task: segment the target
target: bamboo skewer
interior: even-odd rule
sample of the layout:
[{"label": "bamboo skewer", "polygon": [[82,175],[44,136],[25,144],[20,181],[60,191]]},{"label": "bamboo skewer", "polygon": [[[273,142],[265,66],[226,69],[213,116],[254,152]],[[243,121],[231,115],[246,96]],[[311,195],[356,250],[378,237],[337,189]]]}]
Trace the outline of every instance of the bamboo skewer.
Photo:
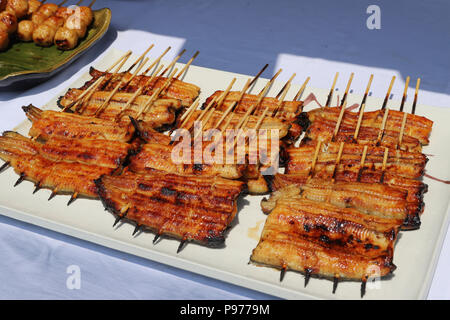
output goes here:
[{"label": "bamboo skewer", "polygon": [[269,64],[266,64],[257,74],[250,83],[249,86],[249,87],[254,84],[264,71],[265,71]]},{"label": "bamboo skewer", "polygon": [[[155,65],[160,62],[160,61],[165,55],[169,50],[170,52],[171,46],[167,47],[165,51],[158,56],[152,64],[144,71],[144,75],[148,75],[148,74]],[[158,74],[159,70],[157,73],[156,71],[152,74]]]},{"label": "bamboo skewer", "polygon": [[[239,104],[242,99],[244,95],[248,90],[252,84],[254,84],[261,75],[266,69],[269,65],[267,63],[255,76],[252,80],[248,79],[240,93],[237,100],[232,103],[226,110],[223,114],[219,121],[215,124],[214,129],[217,129],[225,118],[226,118],[229,113],[233,111],[235,107]],[[224,131],[227,128],[233,117],[233,114],[226,122],[224,127]]]},{"label": "bamboo skewer", "polygon": [[335,128],[331,141],[334,141],[335,137],[336,137],[340,127],[345,111],[346,105],[347,105],[347,101],[345,100],[341,106],[340,113],[338,117],[338,119]]},{"label": "bamboo skewer", "polygon": [[116,61],[106,70],[104,75],[101,76],[86,89],[76,100],[64,108],[63,107],[63,112],[67,110],[68,109],[70,109],[82,99],[83,99],[86,94],[96,86],[97,86],[99,82],[103,79],[104,79],[105,75],[111,71],[118,64],[125,59],[129,59],[128,58],[131,54],[131,50],[129,50]]},{"label": "bamboo skewer", "polygon": [[377,138],[376,145],[379,145],[383,138],[386,125],[388,116],[389,110],[390,109],[386,108],[382,121],[378,137]]},{"label": "bamboo skewer", "polygon": [[349,90],[354,76],[354,73],[352,72],[349,79],[348,83],[340,104],[341,104],[341,106],[346,102],[348,93]]},{"label": "bamboo skewer", "polygon": [[125,112],[131,105],[135,100],[142,92],[148,83],[150,83],[156,78],[156,74],[164,67],[164,65],[160,65],[153,75],[146,81],[146,83],[139,87],[130,98],[127,102],[126,104],[118,114],[116,117],[116,123],[122,117]]},{"label": "bamboo skewer", "polygon": [[[183,120],[188,117],[192,113],[196,110],[196,108],[198,105],[200,100],[200,96],[198,96],[191,105],[186,111],[186,112],[181,115],[180,120],[181,121],[185,121]],[[181,126],[185,123],[183,122]]]},{"label": "bamboo skewer", "polygon": [[404,105],[406,101],[407,96],[407,92],[409,85],[410,79],[409,75],[406,79],[405,86],[404,90],[400,107],[399,111],[403,112]]},{"label": "bamboo skewer", "polygon": [[138,67],[130,78],[127,82],[125,82],[123,77],[116,86],[110,93],[107,98],[100,106],[95,112],[94,115],[96,117],[106,108],[109,103],[111,99],[124,84],[125,83],[130,83],[138,73],[148,61],[150,59],[146,58],[145,58],[142,64]]},{"label": "bamboo skewer", "polygon": [[194,60],[199,54],[201,52],[197,51],[196,52],[193,56],[185,65],[180,72],[176,75],[175,79],[177,79],[182,75],[184,74],[186,70],[187,70]]},{"label": "bamboo skewer", "polygon": [[[222,122],[234,108],[241,100],[245,93],[248,89],[250,86],[252,81],[249,78],[246,83],[240,93],[238,99],[231,104],[225,111],[222,116],[216,124],[215,123],[214,129],[217,129],[220,125]],[[224,128],[227,128],[233,117],[233,113],[230,118],[226,121]]]},{"label": "bamboo skewer", "polygon": [[417,101],[418,93],[421,79],[419,78],[418,78],[416,83],[415,94],[413,103],[412,108],[412,112],[410,112],[414,115],[415,113]]},{"label": "bamboo skewer", "polygon": [[359,114],[358,119],[353,138],[356,141],[358,137],[359,132],[363,117],[366,103],[366,99],[368,95],[368,93],[370,89],[373,78],[373,74],[370,75],[369,81],[367,85],[366,90],[363,97],[359,110]]},{"label": "bamboo skewer", "polygon": [[308,174],[308,180],[314,176],[314,174],[315,168],[319,153],[322,141],[318,141],[316,147],[314,155],[312,160],[311,167]]},{"label": "bamboo skewer", "polygon": [[[292,84],[288,83],[276,107],[276,111],[277,110],[281,107],[288,92]],[[264,111],[259,118],[255,126],[255,130],[259,130],[260,125],[261,127],[262,122],[266,116],[266,115],[269,110],[269,106],[267,106]]]},{"label": "bamboo skewer", "polygon": [[387,92],[381,109],[382,109],[382,110],[386,108],[389,97],[394,83],[396,78],[394,75],[392,78]]},{"label": "bamboo skewer", "polygon": [[325,106],[325,107],[329,107],[329,105],[330,105],[334,90],[337,81],[338,75],[339,77],[339,72],[336,72],[331,88],[329,93],[327,99]]},{"label": "bamboo skewer", "polygon": [[382,183],[384,182],[384,178],[387,164],[389,149],[386,147],[385,146],[384,157],[383,155],[382,171],[380,179],[380,183]]},{"label": "bamboo skewer", "polygon": [[[278,75],[281,73],[282,69],[278,69],[280,70],[273,76],[271,80],[267,82],[265,86],[260,92],[257,97],[257,99],[256,103],[251,106],[247,111],[238,123],[235,129],[238,130],[245,127],[249,120],[249,118],[253,113],[255,109],[259,106],[265,96],[271,85]],[[228,152],[232,151],[241,135],[241,132],[238,132],[238,134],[234,139],[232,147],[228,150]],[[226,126],[224,130],[228,129],[227,128]]]},{"label": "bamboo skewer", "polygon": [[403,113],[403,115],[401,127],[399,135],[399,138],[398,143],[396,149],[400,148],[403,140],[404,132],[406,124],[407,118],[408,113]]},{"label": "bamboo skewer", "polygon": [[127,73],[131,71],[138,63],[140,63],[147,54],[154,46],[154,44],[151,44],[137,59],[127,70],[125,73]]},{"label": "bamboo skewer", "polygon": [[294,98],[293,101],[297,101],[300,98],[304,91],[306,87],[306,86],[310,80],[310,77],[308,76],[297,93]]},{"label": "bamboo skewer", "polygon": [[[91,7],[95,4],[96,0],[93,0],[88,7],[91,8],[93,8]],[[82,0],[79,1],[82,2]]]},{"label": "bamboo skewer", "polygon": [[292,80],[295,78],[296,74],[297,73],[293,73],[292,75],[282,88],[278,93],[275,98],[277,99],[281,98],[280,97],[286,89],[287,86],[291,84]]},{"label": "bamboo skewer", "polygon": [[[89,101],[94,93],[98,91],[99,90],[97,90],[103,80],[101,76],[96,82],[97,82],[90,90],[90,92],[87,90],[84,92],[88,94],[86,96],[83,100],[79,100],[81,103],[75,108],[75,112],[78,113],[82,113],[84,109],[85,104]],[[113,73],[107,83],[114,77],[119,73],[119,71],[123,66],[130,56],[131,54],[125,58],[119,65]],[[103,88],[108,84],[106,84],[101,88]]]},{"label": "bamboo skewer", "polygon": [[147,110],[152,104],[160,95],[170,84],[175,74],[178,70],[179,69],[175,69],[169,76],[166,81],[159,89],[155,91],[151,97],[149,98],[147,102],[140,111],[136,117],[136,120],[138,120],[141,115],[147,111]]},{"label": "bamboo skewer", "polygon": [[362,158],[361,156],[360,168],[358,172],[357,181],[358,182],[360,182],[361,178],[362,171],[363,171],[366,158],[367,154],[368,147],[369,146],[365,145],[363,151]]},{"label": "bamboo skewer", "polygon": [[172,61],[167,67],[159,76],[161,77],[169,71],[181,57],[186,51],[186,49],[183,49]]},{"label": "bamboo skewer", "polygon": [[344,146],[344,142],[341,142],[340,145],[339,150],[337,155],[334,170],[333,168],[332,180],[333,184],[335,182],[335,178],[338,167],[342,156]]}]

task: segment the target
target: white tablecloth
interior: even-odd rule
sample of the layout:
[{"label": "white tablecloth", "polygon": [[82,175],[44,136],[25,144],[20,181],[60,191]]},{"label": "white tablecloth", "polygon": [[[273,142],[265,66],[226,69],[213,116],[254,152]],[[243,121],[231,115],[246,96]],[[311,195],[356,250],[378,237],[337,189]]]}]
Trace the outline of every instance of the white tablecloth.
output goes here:
[{"label": "white tablecloth", "polygon": [[[341,72],[337,87],[342,90],[351,71],[356,73],[351,90],[360,93],[364,90],[369,75],[374,72],[375,76],[371,91],[373,95],[383,97],[392,75],[398,76],[393,90],[394,100],[400,97],[406,76],[411,75],[410,98],[417,76],[422,78],[419,103],[445,107],[450,106],[450,83],[448,75],[450,68],[450,21],[447,16],[450,9],[450,3],[446,1],[376,1],[381,10],[381,30],[370,30],[366,27],[367,7],[374,1],[327,1],[317,0],[309,2],[291,1],[209,1],[205,0],[177,1],[125,1],[97,1],[95,8],[107,6],[112,9],[113,17],[110,29],[101,41],[70,66],[47,81],[30,88],[18,87],[0,88],[0,130],[11,129],[25,118],[20,106],[31,103],[40,106],[64,89],[84,72],[111,47],[123,50],[131,49],[137,53],[141,52],[151,43],[158,44],[151,57],[170,45],[174,48],[166,58],[171,59],[183,46],[191,55],[198,49],[201,53],[194,64],[201,66],[254,75],[266,62],[270,65],[264,76],[268,77],[281,66],[284,71],[279,79],[286,79],[294,72],[298,73],[294,83],[302,83],[306,76],[311,76],[310,86],[328,88],[335,72]],[[0,299],[49,299],[239,299],[272,298],[264,294],[221,282],[116,251],[5,217],[0,215]],[[429,299],[450,299],[450,237],[447,236],[429,295]],[[72,265],[79,266],[81,273],[81,289],[67,289],[67,268]],[[187,61],[187,55],[181,61]]]}]

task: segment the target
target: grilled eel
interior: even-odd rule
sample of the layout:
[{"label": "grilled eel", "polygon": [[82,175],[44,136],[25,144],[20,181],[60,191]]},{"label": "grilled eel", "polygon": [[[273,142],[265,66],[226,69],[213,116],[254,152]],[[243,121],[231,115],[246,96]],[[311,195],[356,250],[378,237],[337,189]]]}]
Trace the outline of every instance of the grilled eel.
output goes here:
[{"label": "grilled eel", "polygon": [[253,262],[286,270],[293,270],[323,277],[365,281],[375,271],[379,271],[378,276],[384,276],[390,273],[396,268],[393,262],[393,250],[398,231],[398,225],[391,220],[363,214],[353,208],[340,208],[329,204],[312,201],[305,199],[282,199],[268,216],[258,245],[253,251],[250,259]]},{"label": "grilled eel", "polygon": [[[407,114],[406,123],[404,130],[405,135],[419,140],[422,145],[427,145],[429,142],[429,137],[432,129],[433,121],[423,117],[411,114]],[[330,120],[335,122],[338,120],[341,109],[338,107],[329,107],[327,108],[320,108],[312,110],[307,113],[300,116],[301,119],[306,116],[311,123],[317,120]],[[371,127],[379,130],[382,124],[383,117],[386,109],[364,113],[361,125],[363,127]],[[404,112],[389,110],[385,127],[386,131],[400,132],[402,124]],[[355,129],[359,115],[357,112],[345,111],[342,120],[341,124],[345,126],[351,126]]]},{"label": "grilled eel", "polygon": [[[286,142],[291,144],[297,141],[307,124],[302,122],[298,118],[302,111],[303,105],[303,101],[284,101],[275,118],[282,120],[290,125],[288,134],[284,139]],[[268,106],[268,113],[269,117],[274,112],[278,105],[278,99],[270,97],[265,97],[253,112],[253,115],[260,116]],[[249,94],[244,94],[240,102],[234,108],[234,113],[241,114],[247,112],[249,108],[253,107],[257,100],[257,95]],[[226,111],[239,97],[241,92],[231,91],[227,95],[219,107],[216,103],[211,106],[219,111]],[[223,91],[217,91],[207,98],[202,108],[208,105],[212,99],[217,98],[221,95]]]},{"label": "grilled eel", "polygon": [[160,235],[166,235],[187,241],[194,241],[212,247],[222,246],[225,240],[225,232],[237,213],[237,199],[243,189],[243,182],[213,177],[184,176],[175,174],[158,172],[149,172],[144,175],[127,172],[119,176],[103,176],[95,182],[97,186],[99,195],[106,209],[115,214],[134,222],[138,225],[150,229]]},{"label": "grilled eel", "polygon": [[[345,144],[343,150],[341,159],[337,167],[337,171],[346,170],[356,172],[360,174],[364,171],[381,171],[382,167],[385,148],[369,146],[367,152],[364,164],[364,169],[360,167],[364,146],[355,144]],[[428,160],[425,154],[408,152],[399,150],[389,150],[385,172],[413,179],[419,178],[423,175],[426,163]],[[297,148],[287,148],[288,160],[286,168],[286,173],[308,173],[311,169],[313,160],[315,153],[316,146],[304,146]],[[335,142],[330,142],[321,145],[317,159],[315,168],[315,172],[323,170],[332,174],[335,170],[336,164],[335,164],[340,144]]]},{"label": "grilled eel", "polygon": [[51,137],[62,137],[74,139],[98,139],[111,140],[123,142],[127,142],[131,140],[134,134],[134,129],[132,125],[124,126],[118,126],[117,123],[102,119],[74,114],[48,110],[44,111],[36,107],[30,105],[23,108],[28,118],[33,124],[28,134],[32,137],[39,137],[40,139],[47,140]]},{"label": "grilled eel", "polygon": [[52,138],[44,144],[36,142],[17,133],[8,131],[0,137],[0,158],[10,164],[21,177],[19,180],[28,180],[34,182],[38,188],[50,188],[56,193],[76,193],[82,196],[94,198],[97,196],[94,180],[105,174],[110,174],[121,165],[128,154],[130,145],[126,143],[116,141],[94,140],[79,140],[56,138]]},{"label": "grilled eel", "polygon": [[[403,135],[401,143],[399,145],[399,139],[400,131],[386,130],[379,141],[377,143],[380,130],[379,128],[361,126],[356,140],[354,139],[355,127],[348,124],[341,124],[339,128],[338,132],[333,141],[338,142],[355,143],[363,145],[376,145],[393,149],[397,149],[410,152],[421,152],[422,148],[422,145],[419,140],[411,136]],[[334,131],[337,123],[334,121],[318,117],[309,127],[305,132],[305,136],[302,140],[301,145],[311,145],[315,144],[315,141],[327,142],[332,140]]]},{"label": "grilled eel", "polygon": [[[260,130],[268,130],[267,134],[270,138],[270,130],[278,130],[278,135],[280,139],[284,138],[289,134],[290,124],[279,119],[270,117],[265,117],[262,121],[259,127]],[[229,121],[228,129],[232,129],[236,127],[242,118],[242,114],[238,114],[230,112],[221,122],[217,129],[222,131],[225,127],[225,124]],[[215,110],[212,114],[207,123],[204,119],[208,116],[203,116],[202,120],[202,129],[205,131],[216,127],[216,125],[223,115],[222,111]],[[196,120],[202,112],[201,110],[196,110],[186,123],[184,124],[183,128],[193,128]],[[255,128],[257,123],[258,123],[259,117],[255,115],[251,115],[244,129],[251,129]]]},{"label": "grilled eel", "polygon": [[[355,182],[335,182],[319,179],[312,179],[302,185],[289,185],[272,193],[269,199],[263,199],[261,205],[265,213],[269,213],[281,199],[289,198],[290,199],[308,199],[313,201],[324,202],[340,207],[349,207],[354,208],[364,214],[372,215],[388,219],[395,220],[399,225],[413,221],[413,217],[409,217],[408,206],[406,199],[407,194],[406,191],[380,184],[371,184]],[[407,226],[409,229],[414,226]]]},{"label": "grilled eel", "polygon": [[[284,101],[277,113],[277,118],[291,122],[296,120],[298,116],[302,111],[303,105],[303,101]],[[271,115],[277,108],[279,101],[278,99],[271,97],[265,97],[252,113],[255,115],[261,115],[267,107],[268,109],[268,114]],[[256,103],[258,99],[257,95],[249,94],[244,94],[241,100],[234,108],[234,112],[239,113],[245,113]],[[224,111],[233,103],[237,101],[241,93],[238,91],[230,91],[226,96],[221,105],[213,104],[212,107],[216,107],[217,110]],[[217,98],[224,92],[219,90],[209,96],[203,105],[203,107],[208,105],[212,99]]]},{"label": "grilled eel", "polygon": [[[190,106],[200,93],[200,88],[193,84],[174,79],[165,91],[162,98],[168,98],[180,100],[183,106],[186,107]],[[143,95],[152,95],[154,90],[164,86],[168,79],[165,77],[156,77],[149,83],[151,76],[136,75],[129,84],[118,90],[122,92],[134,93],[139,88],[143,87]],[[132,73],[119,73],[115,75],[110,73],[108,73],[105,78],[98,87],[105,91],[112,91],[123,78],[125,84],[132,77]],[[92,79],[86,82],[80,89],[82,90],[86,89],[101,76],[106,73],[98,70],[91,67],[89,72],[92,77]]]},{"label": "grilled eel", "polygon": [[[420,181],[389,174],[384,175],[380,172],[370,172],[364,171],[360,176],[360,182],[364,184],[378,184],[406,192],[407,211],[408,213],[404,222],[402,229],[416,229],[420,227],[420,216],[424,210],[423,195],[427,190],[427,185]],[[289,185],[296,185],[301,186],[307,184],[310,177],[306,174],[277,174],[273,176],[265,176],[270,191],[273,192],[284,188]],[[350,171],[337,171],[335,175],[335,181],[338,183],[355,183],[358,179],[358,174]],[[332,175],[323,171],[315,174],[313,179],[330,180]]]},{"label": "grilled eel", "polygon": [[[124,111],[124,107],[131,98],[133,94],[120,92],[113,95],[108,104],[98,113],[97,117],[114,122],[118,122],[122,126],[129,124],[129,116],[145,121],[155,129],[167,129],[175,122],[177,113],[181,108],[181,104],[180,100],[172,99],[156,99],[147,109],[147,111],[139,115],[139,112],[144,108],[150,97],[145,95],[137,96],[128,108]],[[88,104],[80,108],[80,114],[87,116],[94,116],[97,111],[108,98],[111,93],[106,91],[96,91],[91,97]],[[70,89],[66,95],[61,97],[58,101],[58,107],[63,108],[69,106],[84,91],[76,89]]]},{"label": "grilled eel", "polygon": [[[217,176],[230,179],[238,179],[242,177],[245,172],[247,165],[245,164],[218,164],[214,163],[210,164],[206,163],[196,164],[192,160],[190,164],[180,163],[176,163],[172,161],[172,151],[176,146],[165,145],[157,143],[148,143],[143,145],[139,153],[131,157],[130,158],[129,169],[134,172],[143,174],[150,173],[156,170],[161,171],[179,174],[188,175]],[[192,157],[194,156],[192,151]]]}]

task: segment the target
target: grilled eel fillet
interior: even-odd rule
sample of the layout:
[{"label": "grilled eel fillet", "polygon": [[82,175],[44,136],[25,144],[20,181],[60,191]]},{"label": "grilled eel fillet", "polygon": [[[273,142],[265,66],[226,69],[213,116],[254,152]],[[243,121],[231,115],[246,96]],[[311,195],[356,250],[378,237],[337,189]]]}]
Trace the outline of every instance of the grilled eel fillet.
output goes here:
[{"label": "grilled eel fillet", "polygon": [[143,175],[127,172],[120,176],[104,176],[96,181],[98,192],[104,206],[114,214],[135,222],[138,226],[143,226],[154,231],[159,235],[166,235],[180,239],[198,242],[212,247],[221,246],[225,240],[224,232],[233,220],[237,212],[237,199],[243,188],[243,182],[213,177],[182,176],[176,174],[156,172],[150,172]]},{"label": "grilled eel fillet", "polygon": [[260,241],[251,256],[251,261],[257,263],[288,270],[293,270],[330,278],[334,277],[353,280],[363,280],[372,275],[371,270],[379,270],[379,276],[384,276],[390,273],[396,268],[393,262],[393,250],[398,231],[398,225],[391,220],[363,214],[353,208],[340,208],[329,204],[312,201],[305,199],[285,199],[279,201],[267,218]]},{"label": "grilled eel fillet", "polygon": [[[303,101],[284,101],[277,114],[277,118],[290,121],[295,121],[297,117],[302,111],[303,105]],[[278,99],[271,97],[264,97],[253,113],[255,115],[261,115],[268,106],[268,114],[270,115],[274,112],[278,105],[279,101]],[[257,101],[257,95],[249,94],[244,94],[241,100],[234,109],[234,112],[239,113],[246,113]],[[227,110],[232,103],[237,101],[241,93],[238,91],[230,91],[225,98],[219,107],[215,104],[211,107],[216,107],[218,110],[223,111]],[[203,106],[207,106],[213,98],[217,98],[224,92],[219,90],[208,97]]]},{"label": "grilled eel fillet", "polygon": [[185,175],[219,176],[224,178],[233,179],[238,179],[243,176],[246,169],[246,164],[208,164],[204,163],[200,164],[195,164],[192,160],[190,164],[178,163],[172,162],[172,152],[176,145],[172,146],[155,143],[148,143],[143,145],[139,153],[131,157],[130,160],[129,169],[134,172],[144,174],[150,173],[156,170],[161,171]]},{"label": "grilled eel fillet", "polygon": [[[285,101],[277,113],[276,118],[284,121],[290,125],[288,133],[284,139],[287,143],[294,143],[300,136],[304,129],[304,126],[308,123],[302,123],[298,118],[302,111],[303,105],[303,101]],[[238,105],[234,107],[234,113],[238,114],[247,112],[249,108],[253,107],[257,100],[257,95],[249,94],[245,94]],[[253,113],[257,117],[261,115],[268,106],[269,110],[268,115],[272,115],[278,105],[278,100],[275,98],[265,97]],[[213,104],[212,107],[219,111],[224,111],[239,98],[241,92],[231,91],[227,95],[220,106]],[[209,97],[203,105],[203,108],[209,104],[211,100],[221,95],[223,91],[217,91]]]},{"label": "grilled eel fillet", "polygon": [[[133,94],[120,92],[113,95],[108,104],[98,115],[99,118],[115,122],[119,121],[122,126],[129,124],[129,116],[146,122],[154,128],[165,128],[169,127],[175,122],[177,113],[181,108],[181,104],[180,100],[172,99],[157,99],[147,109],[148,111],[137,117],[139,113],[151,97],[144,95],[137,96],[129,107],[123,113],[122,111],[127,103],[131,98]],[[110,92],[104,91],[96,91],[91,97],[87,105],[80,109],[82,115],[89,116],[94,116],[101,105],[108,99]],[[58,105],[61,109],[73,103],[83,91],[76,89],[70,89],[65,95],[58,100]]]},{"label": "grilled eel fillet", "polygon": [[94,180],[105,174],[111,174],[116,168],[120,166],[128,154],[130,145],[121,142],[100,140],[78,140],[55,138],[50,139],[44,144],[39,143],[14,132],[5,132],[0,138],[0,159],[10,163],[14,170],[24,178],[35,183],[40,188],[50,188],[61,193],[76,193],[88,197],[97,197]]},{"label": "grilled eel fillet", "polygon": [[[385,148],[369,146],[367,152],[363,170],[360,167],[364,146],[355,144],[346,144],[343,149],[342,156],[338,166],[337,171],[347,170],[361,173],[362,171],[381,171],[382,167]],[[413,179],[420,178],[423,174],[427,160],[426,156],[420,153],[415,153],[398,150],[389,150],[385,173],[389,173]],[[288,159],[286,173],[307,173],[310,171],[315,152],[316,146],[303,146],[298,148],[293,148],[287,149]],[[321,145],[317,159],[315,168],[315,172],[323,170],[332,174],[335,169],[335,165],[340,143],[332,142]]]},{"label": "grilled eel fillet", "polygon": [[[168,98],[181,100],[182,105],[186,107],[192,104],[193,102],[198,96],[200,92],[200,88],[196,85],[181,81],[173,78],[171,83],[165,91],[163,98]],[[162,87],[166,82],[169,79],[165,77],[155,77],[155,79],[150,82],[150,76],[137,75],[133,79],[126,87],[118,89],[122,92],[134,93],[139,88],[143,87],[143,94],[147,95],[151,95],[155,89]],[[130,73],[125,74],[123,73],[119,73],[114,76],[110,73],[108,73],[105,78],[98,87],[105,91],[112,91],[123,78],[125,84],[131,78],[132,74]],[[91,67],[90,72],[92,79],[86,82],[80,89],[84,90],[86,89],[101,76],[106,73],[95,69]]]},{"label": "grilled eel fillet", "polygon": [[[268,137],[270,137],[270,130],[278,130],[278,135],[280,139],[287,136],[290,128],[290,124],[279,119],[270,117],[265,117],[262,121],[259,130],[268,130]],[[242,114],[230,112],[222,121],[220,125],[216,128],[219,130],[224,130],[225,124],[230,121],[228,128],[232,129],[236,127],[242,118]],[[202,127],[204,131],[214,128],[223,115],[223,112],[215,110],[212,115],[205,124],[205,118],[208,116],[203,116],[202,120]],[[186,128],[193,128],[196,120],[202,112],[202,110],[196,110],[190,118],[183,127]],[[258,122],[259,118],[258,116],[251,115],[244,129],[251,129],[255,128]]]},{"label": "grilled eel fillet", "polygon": [[45,111],[31,105],[22,107],[28,118],[33,124],[28,134],[32,137],[38,137],[47,141],[51,137],[61,137],[75,139],[100,139],[126,142],[130,141],[134,133],[134,129],[132,125],[124,126],[118,126],[118,124],[107,120],[74,114],[47,110]]},{"label": "grilled eel fillet", "polygon": [[[429,138],[432,128],[433,122],[427,118],[411,114],[407,114],[407,118],[404,133],[405,135],[419,140],[422,145],[427,145],[429,142]],[[340,112],[340,107],[330,107],[328,108],[320,108],[309,111],[306,116],[311,123],[317,120],[330,120],[336,122],[338,119]],[[381,127],[384,114],[387,110],[376,110],[378,111],[365,112],[361,124],[362,127],[369,127],[377,129]],[[389,110],[385,127],[386,131],[400,132],[404,113],[399,111]],[[356,127],[359,115],[357,112],[345,111],[342,121],[342,125]]]},{"label": "grilled eel fillet", "polygon": [[[427,185],[420,181],[389,174],[384,175],[380,172],[369,172],[365,171],[360,176],[360,182],[366,185],[382,185],[393,189],[400,190],[406,193],[407,211],[407,215],[403,225],[402,229],[417,229],[421,225],[420,216],[424,208],[423,195],[427,190]],[[289,185],[293,185],[302,186],[308,183],[309,179],[308,174],[277,174],[273,176],[265,176],[271,192],[275,192],[284,188]],[[335,177],[336,183],[353,183],[357,182],[358,174],[350,171],[337,171]],[[315,179],[326,180],[331,180],[331,174],[322,171],[315,174]],[[393,192],[392,194],[397,194]]]},{"label": "grilled eel fillet", "polygon": [[272,193],[269,199],[263,199],[261,205],[265,213],[269,213],[280,199],[290,198],[291,199],[308,199],[313,201],[329,203],[338,207],[344,208],[349,207],[357,209],[360,213],[381,217],[387,219],[391,219],[400,225],[407,220],[408,211],[405,191],[380,184],[370,184],[354,182],[334,182],[318,179],[312,179],[305,184],[301,185],[290,185]]},{"label": "grilled eel fillet", "polygon": [[[334,139],[335,142],[357,143],[363,145],[377,145],[390,148],[395,149],[399,148],[401,150],[411,152],[421,152],[422,146],[419,140],[410,136],[403,135],[401,144],[399,146],[399,139],[400,131],[385,130],[378,144],[377,144],[378,136],[380,132],[380,128],[368,127],[360,127],[360,128],[356,141],[354,138],[356,124],[352,126],[347,124],[341,124],[338,132]],[[318,117],[309,127],[305,132],[305,136],[302,140],[301,145],[311,145],[315,144],[315,141],[327,142],[332,140],[333,135],[337,122]]]}]

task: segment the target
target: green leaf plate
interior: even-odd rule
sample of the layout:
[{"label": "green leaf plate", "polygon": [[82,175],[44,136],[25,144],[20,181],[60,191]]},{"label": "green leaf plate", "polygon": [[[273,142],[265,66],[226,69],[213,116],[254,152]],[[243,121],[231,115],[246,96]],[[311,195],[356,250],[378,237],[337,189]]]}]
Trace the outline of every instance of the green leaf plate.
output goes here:
[{"label": "green leaf plate", "polygon": [[108,29],[111,19],[111,10],[108,8],[98,9],[93,11],[94,17],[94,22],[90,27],[86,36],[73,50],[65,51],[58,50],[55,46],[45,48],[37,46],[32,42],[14,42],[7,51],[0,52],[0,87],[8,86],[12,83],[28,79],[46,78],[51,76],[62,69],[88,49],[104,35]]}]

